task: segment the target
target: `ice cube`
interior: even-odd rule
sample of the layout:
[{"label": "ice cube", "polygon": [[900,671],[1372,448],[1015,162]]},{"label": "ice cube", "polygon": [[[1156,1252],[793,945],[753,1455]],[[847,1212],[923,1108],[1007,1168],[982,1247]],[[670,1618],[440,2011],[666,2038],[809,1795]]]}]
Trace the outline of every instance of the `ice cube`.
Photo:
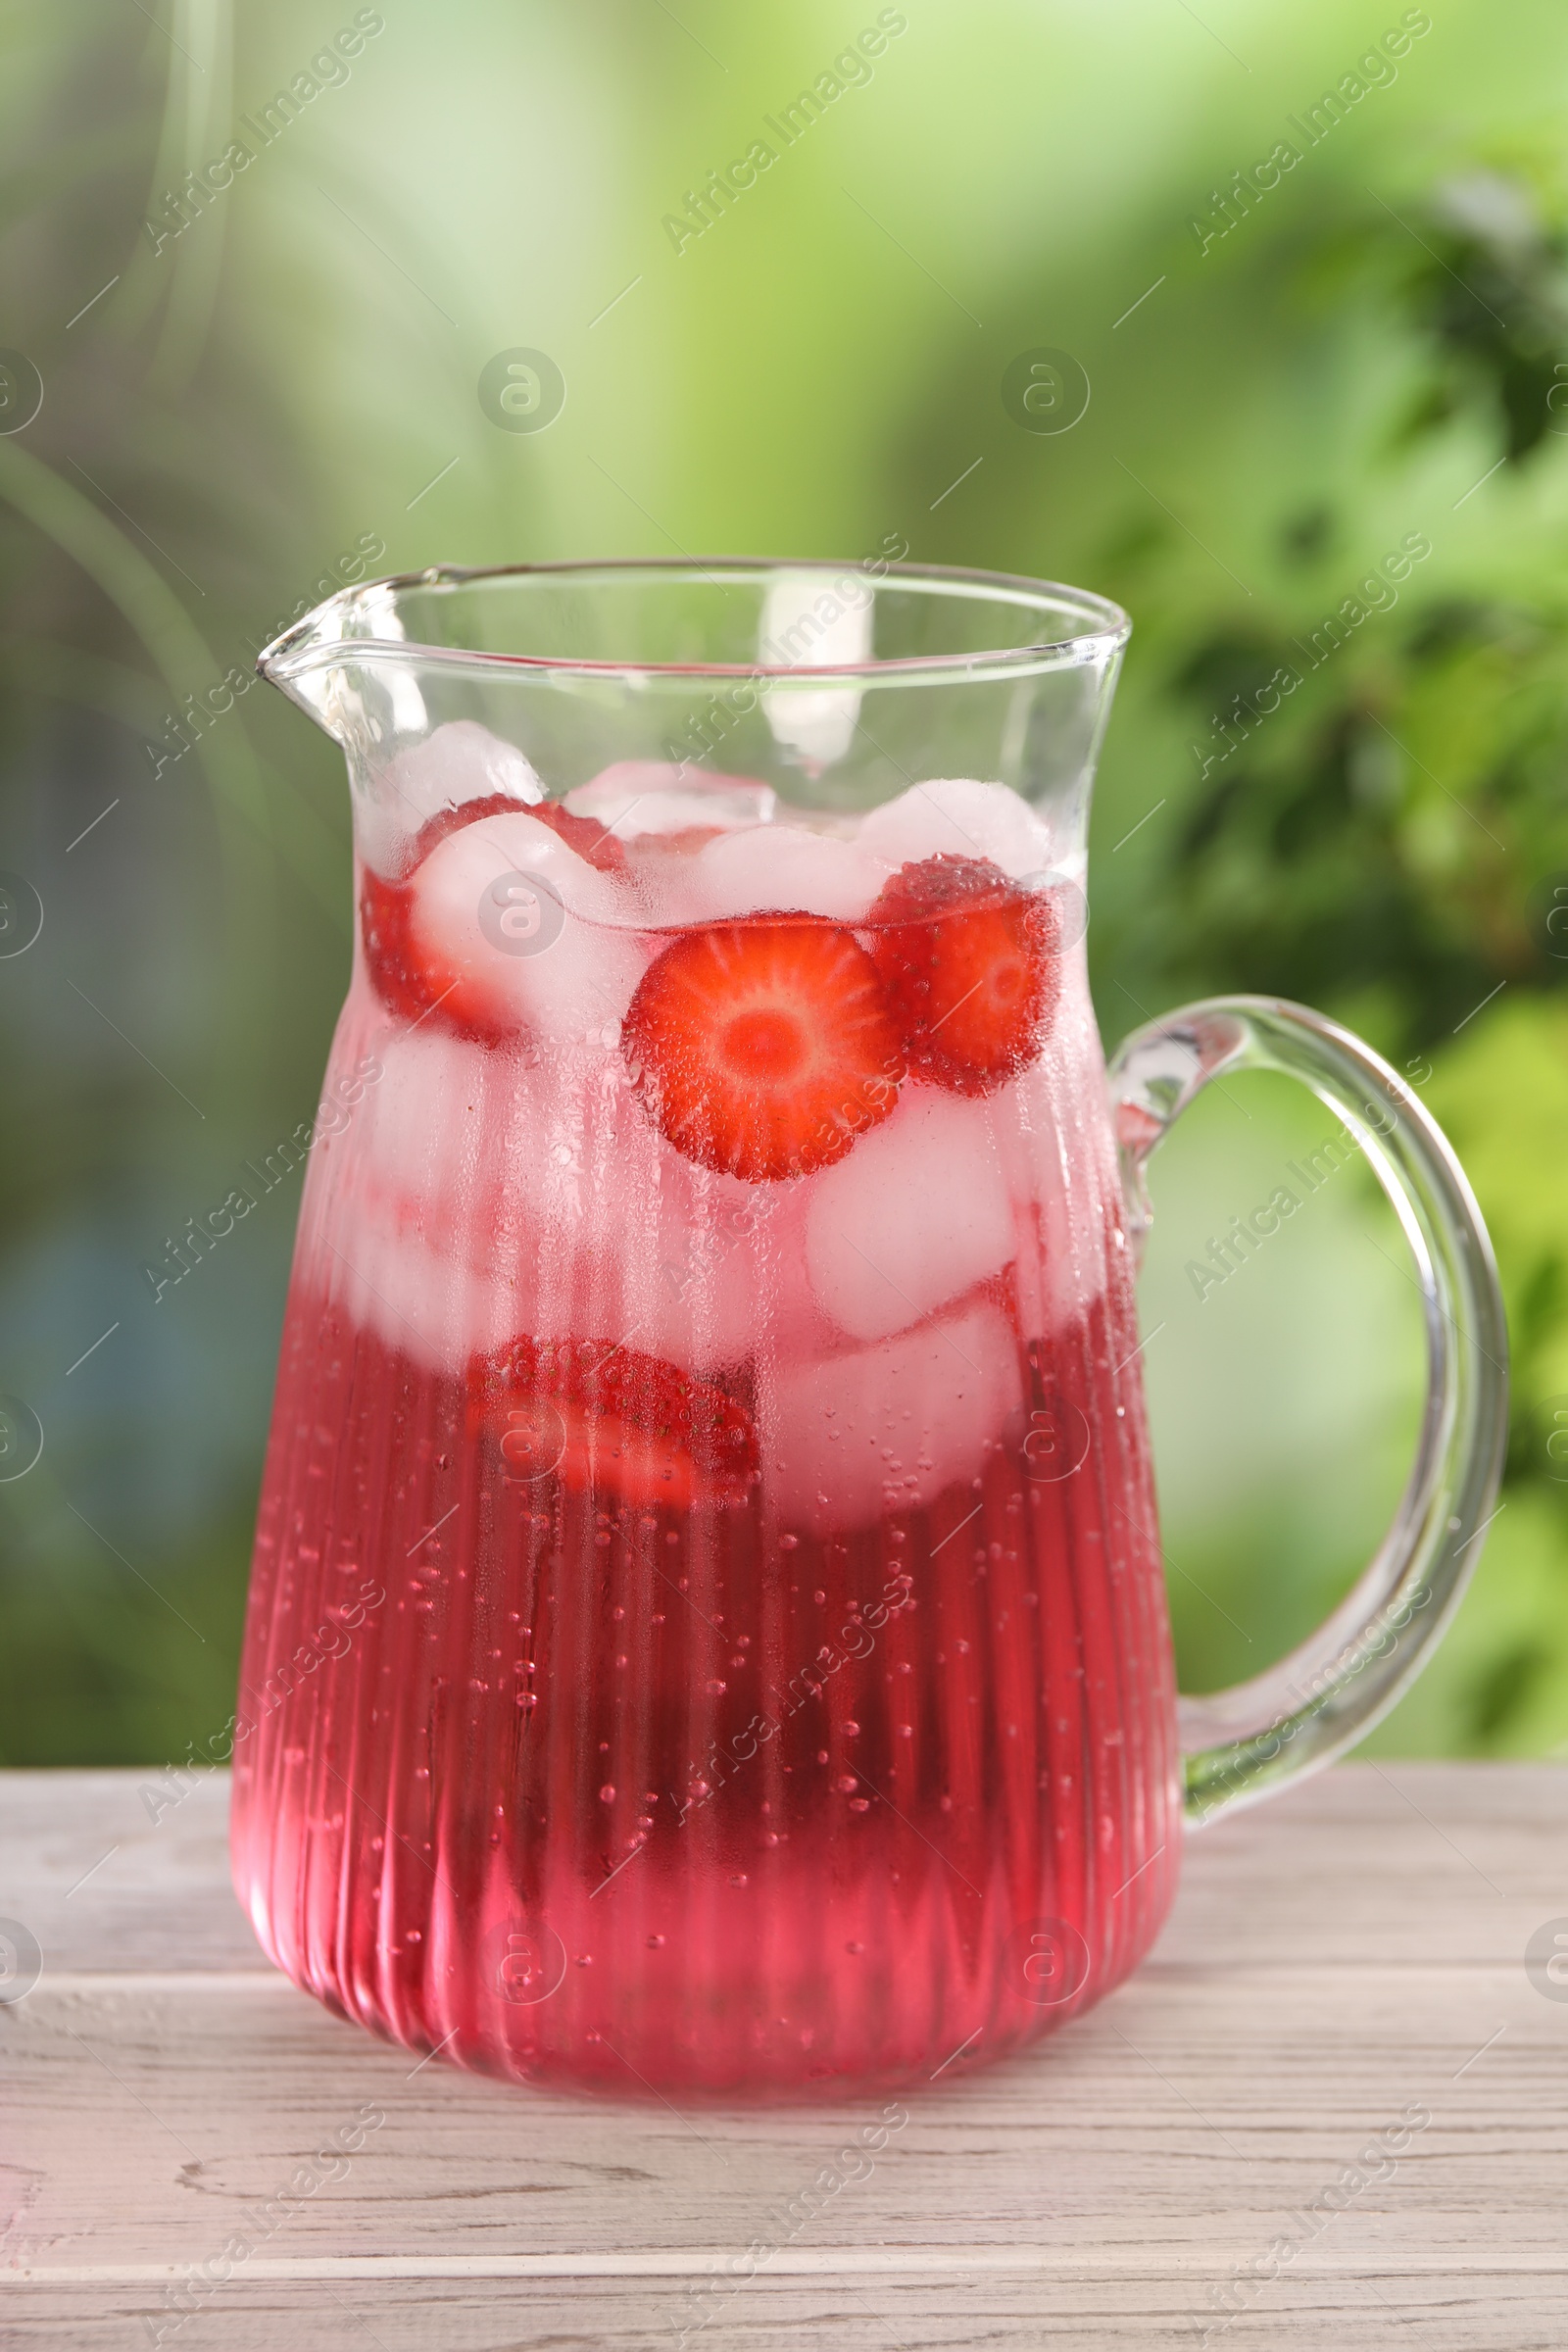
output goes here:
[{"label": "ice cube", "polygon": [[[529,1319],[508,1285],[463,1256],[432,1246],[409,1206],[394,1196],[366,1194],[330,1201],[312,1230],[311,1240],[319,1244],[319,1285],[354,1323],[377,1332],[388,1347],[450,1378],[460,1378],[472,1355],[488,1353],[529,1329]],[[310,1248],[302,1232],[302,1257]]]},{"label": "ice cube", "polygon": [[390,876],[400,869],[411,842],[430,816],[470,800],[505,792],[524,808],[546,797],[539,776],[521,752],[473,720],[455,720],[438,725],[430,734],[370,774],[356,796],[361,857],[377,871]]},{"label": "ice cube", "polygon": [[770,909],[808,911],[853,924],[862,919],[894,870],[856,841],[786,824],[774,824],[727,834],[706,845],[689,867],[686,878],[694,902],[710,916],[735,915]]},{"label": "ice cube", "polygon": [[540,1135],[547,1126],[542,1107],[554,1082],[547,1071],[434,1031],[375,1031],[367,1038],[375,1070],[344,1129],[317,1142],[311,1162],[301,1233],[301,1254],[318,1256],[322,1285],[356,1321],[378,1331],[388,1345],[444,1373],[458,1374],[471,1353],[489,1349],[526,1327],[526,1301],[518,1301],[513,1270],[538,1251],[522,1247],[516,1228],[535,1191],[538,1170],[514,1150],[504,1162],[496,1148],[508,1125]]},{"label": "ice cube", "polygon": [[907,1085],[895,1110],[841,1161],[812,1178],[807,1229],[807,1260],[811,1286],[824,1310],[840,1328],[860,1339],[880,1338],[906,1328],[1006,1265],[1015,1253],[1014,1222],[987,1105],[923,1086]]},{"label": "ice cube", "polygon": [[693,1166],[658,1134],[635,1100],[619,1056],[592,1051],[542,1055],[539,1063],[429,1034],[394,1037],[377,1050],[384,1073],[368,1091],[356,1126],[330,1146],[345,1158],[334,1183],[348,1203],[331,1236],[344,1262],[333,1288],[392,1342],[448,1370],[516,1335],[625,1346],[706,1377],[766,1348],[831,1346],[802,1272],[804,1200],[791,1188],[760,1188]]},{"label": "ice cube", "polygon": [[433,1222],[461,1189],[464,1168],[475,1165],[489,1114],[488,1094],[498,1079],[507,1087],[515,1081],[491,1070],[492,1055],[428,1024],[419,1029],[375,1031],[368,1042],[378,1075],[368,1081],[344,1133],[317,1144],[316,1156],[326,1160],[347,1159],[353,1182],[404,1197]]},{"label": "ice cube", "polygon": [[671,835],[696,830],[723,830],[768,823],[777,802],[771,787],[753,779],[656,761],[619,760],[565,795],[565,807],[571,814],[598,819],[624,844],[642,837]]},{"label": "ice cube", "polygon": [[1054,858],[1052,830],[1016,792],[1000,784],[960,779],[924,781],[871,811],[861,821],[858,837],[864,847],[897,866],[944,853],[989,859],[1011,877],[1051,870]]},{"label": "ice cube", "polygon": [[559,1045],[615,1038],[648,956],[632,928],[639,919],[634,896],[613,878],[591,865],[545,824],[521,812],[500,814],[463,827],[433,849],[415,876],[410,940],[436,977],[456,973],[498,1024],[518,1023],[535,1037]]},{"label": "ice cube", "polygon": [[704,1377],[783,1346],[819,1348],[831,1337],[820,1321],[801,1273],[800,1208],[783,1193],[705,1171],[682,1159],[643,1122],[640,1145],[629,1152],[621,1137],[577,1231],[593,1252],[601,1295],[615,1317],[612,1337]]},{"label": "ice cube", "polygon": [[690,1180],[698,1174],[659,1135],[635,1099],[619,1055],[561,1078],[538,1132],[538,1113],[525,1109],[516,1146],[532,1162],[528,1215],[545,1240],[522,1276],[533,1336],[597,1341],[664,1358],[703,1373],[746,1353],[752,1307],[743,1249],[719,1249],[707,1230],[731,1194],[748,1190],[732,1179],[708,1178],[708,1196]]},{"label": "ice cube", "polygon": [[981,1476],[989,1446],[1023,1426],[1024,1400],[1018,1345],[1001,1309],[986,1300],[869,1348],[787,1367],[760,1384],[760,1430],[765,1499],[780,1520],[821,1535],[873,1523],[884,1511],[923,1506],[950,1485]]},{"label": "ice cube", "polygon": [[1020,1320],[1028,1337],[1047,1336],[1086,1310],[1107,1288],[1112,1231],[1119,1217],[1119,1182],[1103,1096],[1103,1063],[1082,971],[1069,970],[1049,1043],[1041,1058],[991,1097],[986,1106],[1017,1234],[1017,1292]]},{"label": "ice cube", "polygon": [[[769,583],[761,622],[760,662],[767,667],[860,665],[869,659],[872,645],[872,597],[863,580],[824,571],[789,569]],[[842,758],[853,740],[861,705],[861,687],[798,687],[771,682],[762,688],[762,708],[775,740],[813,765],[826,765]]]}]

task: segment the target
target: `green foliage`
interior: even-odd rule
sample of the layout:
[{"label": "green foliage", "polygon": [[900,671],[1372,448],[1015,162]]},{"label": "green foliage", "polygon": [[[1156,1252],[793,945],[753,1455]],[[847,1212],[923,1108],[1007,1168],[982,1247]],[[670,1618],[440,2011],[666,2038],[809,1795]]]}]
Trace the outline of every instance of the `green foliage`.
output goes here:
[{"label": "green foliage", "polygon": [[1540,447],[1547,432],[1568,429],[1568,245],[1560,190],[1546,170],[1478,169],[1440,183],[1421,225],[1425,259],[1411,268],[1405,245],[1394,251],[1395,297],[1405,305],[1432,344],[1432,378],[1403,420],[1398,439],[1412,443],[1479,404],[1496,411],[1508,459],[1516,463]]},{"label": "green foliage", "polygon": [[[1300,634],[1283,630],[1269,642],[1220,632],[1203,640],[1178,670],[1174,690],[1226,727],[1174,847],[1178,891],[1167,905],[1166,966],[1197,985],[1266,988],[1316,1004],[1374,994],[1382,1004],[1388,1048],[1402,1055],[1448,1034],[1500,984],[1552,990],[1568,975],[1544,927],[1554,882],[1568,870],[1568,693],[1560,614],[1475,601],[1417,607],[1364,649],[1350,637],[1316,668],[1302,656]],[[1258,708],[1282,674],[1300,679],[1269,711]]]},{"label": "green foliage", "polygon": [[[1284,577],[1268,619],[1200,629],[1173,662],[1169,686],[1192,712],[1200,776],[1173,849],[1178,882],[1160,950],[1167,968],[1201,985],[1269,989],[1319,1004],[1370,998],[1379,1005],[1390,1050],[1403,1054],[1444,1037],[1501,983],[1549,990],[1568,978],[1544,923],[1568,861],[1568,689],[1562,662],[1565,605],[1426,587],[1427,533],[1412,533],[1338,599],[1322,600],[1323,558],[1345,535],[1334,505],[1319,499],[1293,515],[1279,533]],[[1441,182],[1410,227],[1382,208],[1298,262],[1302,283],[1348,293],[1353,270],[1417,339],[1425,362],[1418,390],[1384,448],[1402,455],[1467,421],[1503,436],[1502,466],[1519,467],[1568,433],[1568,241],[1524,178],[1480,171]]]}]

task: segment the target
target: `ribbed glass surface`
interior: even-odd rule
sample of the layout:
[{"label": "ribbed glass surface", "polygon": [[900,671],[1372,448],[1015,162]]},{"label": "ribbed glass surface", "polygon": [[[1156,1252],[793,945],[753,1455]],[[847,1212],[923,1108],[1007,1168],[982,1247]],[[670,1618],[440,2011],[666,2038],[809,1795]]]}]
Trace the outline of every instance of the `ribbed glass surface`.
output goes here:
[{"label": "ribbed glass surface", "polygon": [[[908,1078],[895,1112],[837,1165],[776,1185],[711,1173],[671,1149],[637,1101],[613,1020],[546,1047],[478,1043],[436,1019],[394,1018],[359,961],[326,1080],[336,1112],[311,1152],[258,1535],[235,1755],[235,1881],[266,1947],[294,1979],[354,2019],[472,2067],[618,2093],[794,2093],[913,2082],[1018,2047],[1100,1997],[1144,1954],[1170,1902],[1179,1843],[1173,1689],[1127,1255],[1081,947],[1067,949],[1045,1051],[1007,1084],[970,1098]],[[606,956],[653,954],[621,934]]]}]

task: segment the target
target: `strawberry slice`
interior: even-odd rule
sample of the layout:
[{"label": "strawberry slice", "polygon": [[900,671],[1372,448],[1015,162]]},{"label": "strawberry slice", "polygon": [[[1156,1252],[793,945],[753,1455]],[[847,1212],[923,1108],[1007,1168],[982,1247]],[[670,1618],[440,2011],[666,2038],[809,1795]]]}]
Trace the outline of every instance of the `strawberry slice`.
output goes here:
[{"label": "strawberry slice", "polygon": [[438,1026],[476,1042],[494,1042],[497,1024],[462,985],[458,971],[447,967],[415,940],[413,922],[417,872],[433,850],[454,833],[483,819],[522,812],[545,824],[569,848],[603,873],[626,870],[623,846],[595,819],[576,817],[556,803],[543,802],[529,806],[510,795],[497,792],[443,809],[427,821],[415,838],[398,879],[386,879],[368,867],[363,870],[360,895],[361,930],[368,975],[377,994],[392,1012],[413,1022],[430,1013]]},{"label": "strawberry slice", "polygon": [[670,1144],[699,1164],[754,1182],[778,1181],[809,1172],[844,1157],[860,1135],[892,1111],[906,1067],[898,1030],[873,963],[848,929],[811,917],[763,914],[688,930],[675,938],[644,972],[622,1026],[622,1050],[648,1112]]},{"label": "strawberry slice", "polygon": [[1034,1061],[1041,1052],[1059,989],[1058,919],[1050,900],[1020,888],[990,860],[946,852],[906,865],[885,885],[865,920],[874,934],[870,952],[898,1020],[911,1071],[962,1096],[987,1095]]},{"label": "strawberry slice", "polygon": [[465,824],[516,808],[522,805],[508,794],[493,794],[438,812],[424,824],[414,842],[400,877],[388,880],[367,866],[362,873],[360,897],[361,933],[369,980],[391,1012],[412,1022],[433,1008],[449,984],[450,974],[436,978],[416,952],[410,934],[413,902],[412,875],[438,842]]},{"label": "strawberry slice", "polygon": [[407,884],[389,882],[367,866],[362,872],[360,890],[360,929],[366,964],[372,987],[387,1008],[401,1019],[413,1021],[429,1008],[430,1001],[425,978],[413,955],[409,937],[410,893]]},{"label": "strawberry slice", "polygon": [[564,843],[598,870],[609,873],[625,872],[627,864],[626,853],[620,840],[596,817],[576,815],[558,803],[544,802],[533,806],[526,812],[552,828]]},{"label": "strawberry slice", "polygon": [[532,1486],[554,1476],[575,1491],[606,1494],[632,1505],[666,1504],[682,1510],[703,1502],[723,1507],[743,1502],[758,1478],[758,1440],[750,1415],[718,1387],[690,1377],[668,1361],[603,1341],[545,1343],[520,1338],[484,1365],[472,1386],[469,1420],[496,1447],[508,1483]]}]

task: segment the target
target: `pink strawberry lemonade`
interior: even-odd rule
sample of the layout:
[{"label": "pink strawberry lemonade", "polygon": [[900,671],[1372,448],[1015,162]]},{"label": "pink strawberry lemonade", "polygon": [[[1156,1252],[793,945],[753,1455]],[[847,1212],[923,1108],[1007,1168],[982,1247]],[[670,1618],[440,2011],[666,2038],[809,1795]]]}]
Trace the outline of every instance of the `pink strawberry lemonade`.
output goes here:
[{"label": "pink strawberry lemonade", "polygon": [[1151,1944],[1175,1886],[1177,1779],[1170,1661],[1126,1245],[1074,900],[1043,820],[1002,786],[933,783],[858,820],[802,817],[757,784],[665,770],[619,791],[614,770],[557,805],[494,795],[447,804],[361,878],[361,939],[327,1081],[350,1114],[311,1155],[259,1522],[235,1750],[235,1881],[267,1951],[331,2007],[416,2048],[518,2079],[629,2094],[786,2096],[919,2082],[1014,2049],[1104,1993]]}]

